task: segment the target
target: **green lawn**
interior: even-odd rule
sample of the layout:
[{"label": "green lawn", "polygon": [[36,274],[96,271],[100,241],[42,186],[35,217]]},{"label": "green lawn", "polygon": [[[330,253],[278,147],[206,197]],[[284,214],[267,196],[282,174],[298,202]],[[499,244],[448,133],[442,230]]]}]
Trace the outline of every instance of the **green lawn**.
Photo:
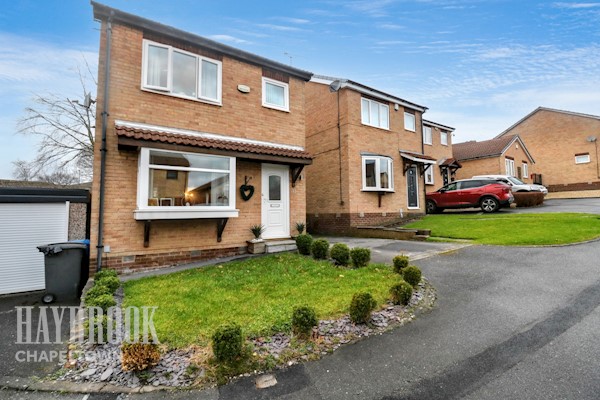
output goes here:
[{"label": "green lawn", "polygon": [[546,245],[575,243],[600,237],[600,215],[577,213],[538,213],[534,214],[492,214],[476,215],[454,214],[427,215],[424,219],[404,226],[408,228],[431,229],[432,238],[439,237],[457,239],[468,239],[480,244],[501,245]]},{"label": "green lawn", "polygon": [[257,335],[288,329],[292,311],[295,306],[307,304],[315,308],[320,319],[338,317],[346,313],[353,294],[360,291],[369,291],[381,305],[387,298],[390,286],[399,279],[389,266],[378,264],[359,269],[345,269],[336,267],[325,261],[316,261],[311,258],[294,254],[284,253],[166,275],[126,282],[124,286],[125,294],[124,306],[159,306],[153,318],[159,339],[171,347],[182,347],[192,344],[206,345],[216,327],[227,322],[238,322],[246,335]]}]

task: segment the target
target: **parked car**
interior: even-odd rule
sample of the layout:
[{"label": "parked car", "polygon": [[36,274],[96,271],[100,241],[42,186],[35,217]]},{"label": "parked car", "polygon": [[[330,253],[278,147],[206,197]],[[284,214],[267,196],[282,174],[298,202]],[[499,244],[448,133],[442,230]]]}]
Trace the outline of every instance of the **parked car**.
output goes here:
[{"label": "parked car", "polygon": [[474,179],[480,179],[485,178],[494,179],[505,183],[511,187],[513,192],[521,192],[540,191],[545,195],[549,192],[545,186],[536,184],[529,184],[525,183],[517,178],[509,175],[478,175],[471,178]]},{"label": "parked car", "polygon": [[480,207],[483,212],[489,213],[497,211],[502,207],[508,207],[514,200],[510,186],[494,180],[488,179],[467,179],[453,182],[435,191],[426,194],[426,209],[427,213],[432,213],[441,212],[447,208],[463,208]]}]

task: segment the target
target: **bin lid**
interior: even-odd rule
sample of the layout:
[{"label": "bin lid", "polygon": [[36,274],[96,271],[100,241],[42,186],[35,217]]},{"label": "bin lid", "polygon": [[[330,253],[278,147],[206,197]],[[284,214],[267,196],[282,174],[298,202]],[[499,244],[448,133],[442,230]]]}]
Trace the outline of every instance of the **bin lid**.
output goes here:
[{"label": "bin lid", "polygon": [[51,255],[59,253],[64,250],[75,249],[87,250],[89,246],[83,243],[69,242],[64,242],[62,243],[57,243],[45,245],[37,246],[38,250],[46,255]]}]

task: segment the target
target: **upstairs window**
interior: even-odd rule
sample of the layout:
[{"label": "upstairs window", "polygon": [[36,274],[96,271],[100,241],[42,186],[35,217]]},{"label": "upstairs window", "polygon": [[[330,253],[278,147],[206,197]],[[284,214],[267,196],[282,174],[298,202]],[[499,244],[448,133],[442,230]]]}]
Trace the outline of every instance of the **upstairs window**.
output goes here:
[{"label": "upstairs window", "polygon": [[445,145],[446,147],[448,144],[448,133],[444,131],[441,131],[440,134],[440,139],[441,145]]},{"label": "upstairs window", "polygon": [[269,108],[277,109],[283,111],[289,111],[289,85],[286,83],[263,77],[262,82],[262,105]]},{"label": "upstairs window", "polygon": [[580,164],[589,163],[590,161],[590,157],[589,153],[584,153],[586,154],[579,154],[575,155],[575,162],[576,164]]},{"label": "upstairs window", "polygon": [[362,156],[362,191],[393,191],[393,161],[391,158],[382,156]]},{"label": "upstairs window", "polygon": [[427,126],[424,126],[423,129],[423,143],[425,144],[432,145],[432,128]]},{"label": "upstairs window", "polygon": [[405,130],[411,131],[414,132],[416,131],[416,122],[415,115],[411,113],[405,112],[404,115],[404,124]]},{"label": "upstairs window", "polygon": [[361,122],[366,125],[373,126],[379,128],[385,129],[389,129],[389,107],[388,105],[371,100],[370,99],[362,98],[361,101]]},{"label": "upstairs window", "polygon": [[144,47],[142,75],[142,88],[157,91],[184,98],[197,99],[214,103],[221,104],[221,69],[222,65],[220,61],[214,60],[165,45],[144,40]]}]

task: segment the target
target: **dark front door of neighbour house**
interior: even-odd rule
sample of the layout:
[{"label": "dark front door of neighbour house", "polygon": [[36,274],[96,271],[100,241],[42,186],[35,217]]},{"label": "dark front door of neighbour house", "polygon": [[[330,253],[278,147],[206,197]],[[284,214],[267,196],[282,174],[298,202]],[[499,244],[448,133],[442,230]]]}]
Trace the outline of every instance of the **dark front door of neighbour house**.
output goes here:
[{"label": "dark front door of neighbour house", "polygon": [[442,170],[443,186],[447,185],[450,181],[450,176],[449,178],[450,173],[449,168],[445,168]]},{"label": "dark front door of neighbour house", "polygon": [[418,199],[418,183],[417,178],[418,174],[417,171],[417,167],[413,165],[408,169],[406,173],[407,181],[408,203],[408,208],[419,208]]}]

